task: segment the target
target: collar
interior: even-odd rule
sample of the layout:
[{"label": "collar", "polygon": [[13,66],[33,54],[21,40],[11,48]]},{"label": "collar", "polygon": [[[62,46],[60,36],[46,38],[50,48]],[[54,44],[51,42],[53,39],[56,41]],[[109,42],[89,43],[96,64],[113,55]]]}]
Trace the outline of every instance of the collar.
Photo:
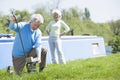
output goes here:
[{"label": "collar", "polygon": [[30,27],[31,32],[32,32],[36,31],[34,30],[31,28]]},{"label": "collar", "polygon": [[34,30],[30,27],[30,22],[29,24],[29,28],[31,32],[32,32],[36,31]]}]

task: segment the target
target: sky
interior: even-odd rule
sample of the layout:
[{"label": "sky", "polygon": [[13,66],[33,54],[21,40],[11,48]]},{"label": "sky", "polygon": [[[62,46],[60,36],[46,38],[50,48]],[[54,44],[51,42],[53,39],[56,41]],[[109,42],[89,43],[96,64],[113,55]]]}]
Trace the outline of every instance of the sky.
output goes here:
[{"label": "sky", "polygon": [[[84,10],[84,8],[88,8],[88,9],[90,12],[92,21],[97,22],[108,22],[108,21],[120,19],[120,0],[60,0],[59,8],[62,9],[67,9],[71,7],[78,7],[78,9]],[[55,5],[52,3],[56,1],[57,0],[0,0],[0,13],[3,14],[8,14],[10,10],[11,9],[13,8],[19,10],[25,10],[25,9],[29,11],[29,12],[33,12],[34,11],[36,7],[41,7],[42,5],[46,6],[49,5],[53,5],[51,6]]]}]

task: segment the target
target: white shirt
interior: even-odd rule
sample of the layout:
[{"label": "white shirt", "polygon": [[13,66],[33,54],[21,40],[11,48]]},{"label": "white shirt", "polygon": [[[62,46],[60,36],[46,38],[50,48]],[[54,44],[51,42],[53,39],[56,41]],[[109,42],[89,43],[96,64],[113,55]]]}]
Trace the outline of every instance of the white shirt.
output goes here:
[{"label": "white shirt", "polygon": [[71,29],[69,27],[64,21],[60,20],[59,21],[55,22],[57,21],[51,21],[46,28],[46,32],[47,30],[50,34],[48,35],[51,37],[59,37],[61,32],[61,28],[63,27],[64,29],[65,34],[66,33]]}]

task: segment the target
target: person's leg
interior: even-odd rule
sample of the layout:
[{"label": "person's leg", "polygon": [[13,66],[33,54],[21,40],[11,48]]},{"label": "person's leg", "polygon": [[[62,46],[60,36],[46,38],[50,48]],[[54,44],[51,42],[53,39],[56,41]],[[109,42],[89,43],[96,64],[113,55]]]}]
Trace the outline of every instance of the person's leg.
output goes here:
[{"label": "person's leg", "polygon": [[[41,61],[40,65],[39,69],[40,67],[39,71],[41,71],[45,68],[46,64],[46,57],[48,50],[47,49],[42,47],[41,50]],[[33,58],[37,57],[35,48],[33,48],[28,55],[30,57],[35,57]]]},{"label": "person's leg", "polygon": [[66,64],[66,63],[63,51],[62,50],[62,46],[61,39],[57,38],[59,39],[56,39],[55,44],[55,46],[57,50],[59,60],[61,64]]},{"label": "person's leg", "polygon": [[33,57],[33,58],[37,57],[35,48],[32,48],[30,52],[29,52],[27,57]]},{"label": "person's leg", "polygon": [[25,62],[25,57],[18,58],[14,57],[12,57],[13,61],[13,64],[15,72],[19,75],[21,75],[21,73],[25,65],[26,61]]},{"label": "person's leg", "polygon": [[[28,54],[26,58],[26,62],[27,62],[26,66],[27,70],[28,73],[32,72],[37,71],[36,66],[36,62],[32,60],[29,60],[37,57],[36,53],[36,49],[34,48],[32,48],[30,52]],[[29,58],[32,57],[34,58]],[[32,61],[32,62],[31,63],[31,61]]]},{"label": "person's leg", "polygon": [[48,50],[46,48],[42,48],[41,51],[41,60],[40,67],[39,71],[43,71],[44,67],[45,69],[46,63],[46,57]]},{"label": "person's leg", "polygon": [[58,62],[55,51],[55,39],[53,38],[49,38],[49,44],[51,55],[52,59],[52,63],[53,63],[57,64]]}]

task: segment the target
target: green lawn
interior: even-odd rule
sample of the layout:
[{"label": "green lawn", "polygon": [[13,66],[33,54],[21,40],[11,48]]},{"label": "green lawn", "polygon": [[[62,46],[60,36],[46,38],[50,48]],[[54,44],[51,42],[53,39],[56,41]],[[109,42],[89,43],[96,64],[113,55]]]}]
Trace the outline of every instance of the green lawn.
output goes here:
[{"label": "green lawn", "polygon": [[119,53],[117,54],[113,54],[108,56],[93,58],[78,60],[66,62],[68,63],[65,65],[61,65],[51,64],[47,65],[47,66],[44,71],[43,73],[36,73],[38,72],[30,73],[25,73],[25,72],[24,70],[21,77],[16,75],[17,74],[11,74],[13,75],[8,74],[4,68],[4,70],[0,70],[0,80],[120,80],[120,55]]}]

